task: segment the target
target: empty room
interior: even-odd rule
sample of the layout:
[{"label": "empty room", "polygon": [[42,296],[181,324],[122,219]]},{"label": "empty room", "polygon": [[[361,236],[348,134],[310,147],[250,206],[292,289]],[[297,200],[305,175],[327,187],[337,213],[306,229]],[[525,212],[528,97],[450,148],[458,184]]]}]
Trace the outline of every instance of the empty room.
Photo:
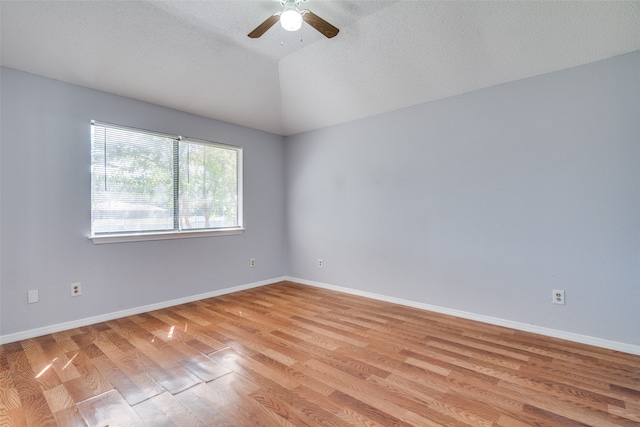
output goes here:
[{"label": "empty room", "polygon": [[174,1],[0,1],[0,426],[640,426],[640,2],[321,0]]}]

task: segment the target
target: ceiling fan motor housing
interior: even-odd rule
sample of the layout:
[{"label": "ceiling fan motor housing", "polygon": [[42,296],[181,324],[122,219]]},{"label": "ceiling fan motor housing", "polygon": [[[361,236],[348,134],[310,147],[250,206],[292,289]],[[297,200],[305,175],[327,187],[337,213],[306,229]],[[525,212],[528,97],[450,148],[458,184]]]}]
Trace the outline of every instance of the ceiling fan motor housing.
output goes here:
[{"label": "ceiling fan motor housing", "polygon": [[269,17],[247,35],[251,38],[259,38],[270,28],[280,20],[282,28],[288,31],[296,31],[300,29],[303,21],[308,24],[326,37],[331,38],[335,37],[338,33],[339,29],[312,12],[308,10],[304,10],[300,11],[297,7],[308,0],[274,0],[279,2],[283,8],[282,12],[277,12]]},{"label": "ceiling fan motor housing", "polygon": [[284,9],[280,16],[280,22],[283,29],[289,31],[296,31],[300,29],[302,25],[303,20],[302,15],[298,9],[299,0],[286,0],[282,2]]}]

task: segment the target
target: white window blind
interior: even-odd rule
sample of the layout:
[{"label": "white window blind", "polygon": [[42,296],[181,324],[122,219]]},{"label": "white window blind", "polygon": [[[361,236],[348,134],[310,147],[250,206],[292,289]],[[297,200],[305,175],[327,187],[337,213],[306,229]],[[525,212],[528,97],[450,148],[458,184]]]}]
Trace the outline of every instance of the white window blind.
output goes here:
[{"label": "white window blind", "polygon": [[242,227],[241,173],[242,169],[242,148],[96,122],[92,122],[91,129],[91,236],[130,234],[178,233],[182,231],[216,230]]}]

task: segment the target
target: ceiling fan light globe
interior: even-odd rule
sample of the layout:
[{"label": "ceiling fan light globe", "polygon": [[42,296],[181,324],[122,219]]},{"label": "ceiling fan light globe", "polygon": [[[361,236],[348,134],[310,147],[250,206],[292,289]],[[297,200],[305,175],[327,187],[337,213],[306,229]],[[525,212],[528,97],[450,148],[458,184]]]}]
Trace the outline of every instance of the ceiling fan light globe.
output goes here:
[{"label": "ceiling fan light globe", "polygon": [[287,31],[296,31],[300,29],[302,25],[303,20],[301,14],[297,10],[293,9],[288,9],[281,14],[280,18],[280,22],[283,29]]}]

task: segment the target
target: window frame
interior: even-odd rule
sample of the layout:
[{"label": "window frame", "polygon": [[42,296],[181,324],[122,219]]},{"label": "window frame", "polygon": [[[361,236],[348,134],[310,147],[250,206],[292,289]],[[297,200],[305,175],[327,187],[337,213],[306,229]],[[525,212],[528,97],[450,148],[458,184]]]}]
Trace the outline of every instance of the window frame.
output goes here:
[{"label": "window frame", "polygon": [[[176,140],[180,142],[191,142],[235,151],[237,156],[237,226],[201,229],[182,229],[178,228],[173,230],[129,232],[118,232],[94,234],[92,223],[90,227],[89,239],[95,244],[118,243],[142,241],[149,241],[220,236],[237,235],[245,232],[244,221],[243,166],[243,147],[196,138],[192,138],[115,124],[95,120],[91,120],[90,125],[103,126],[148,134]],[[94,180],[91,176],[91,185]],[[91,166],[94,161],[90,160]],[[174,211],[174,222],[176,219]],[[90,189],[93,191],[93,184]]]}]

